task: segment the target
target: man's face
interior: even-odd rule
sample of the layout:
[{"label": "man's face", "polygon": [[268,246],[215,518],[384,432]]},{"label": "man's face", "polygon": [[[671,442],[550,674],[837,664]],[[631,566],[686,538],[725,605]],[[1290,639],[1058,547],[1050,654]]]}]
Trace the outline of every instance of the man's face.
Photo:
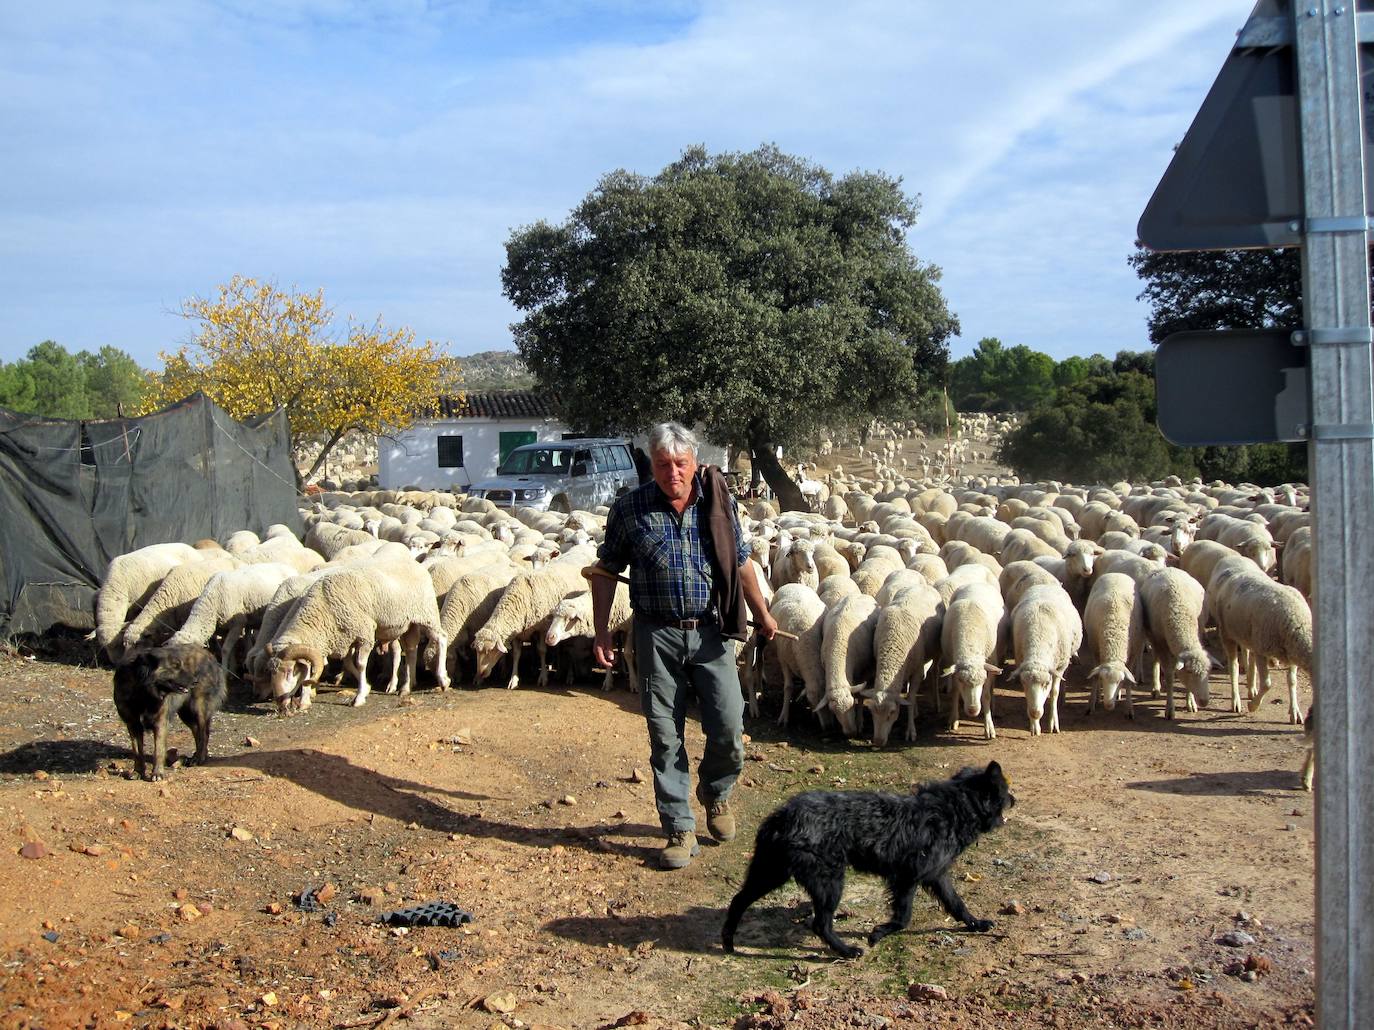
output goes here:
[{"label": "man's face", "polygon": [[693,478],[698,468],[697,460],[691,452],[671,453],[664,451],[655,451],[652,456],[652,463],[654,480],[668,498],[675,501],[683,501],[688,499],[691,493]]}]

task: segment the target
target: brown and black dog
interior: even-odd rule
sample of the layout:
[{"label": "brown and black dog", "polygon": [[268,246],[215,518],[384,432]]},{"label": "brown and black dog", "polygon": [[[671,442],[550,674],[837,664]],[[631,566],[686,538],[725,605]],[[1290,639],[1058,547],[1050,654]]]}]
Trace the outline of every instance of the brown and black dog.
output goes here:
[{"label": "brown and black dog", "polygon": [[[226,695],[225,678],[220,665],[205,648],[191,645],[174,645],[148,649],[132,655],[115,669],[113,683],[113,701],[131,737],[137,777],[161,781],[165,772],[166,736],[170,717],[175,713],[191,730],[197,743],[192,763],[208,761],[208,742],[213,714],[222,708]],[[153,735],[153,763],[151,776],[147,775],[145,760],[145,734],[149,730]]]}]

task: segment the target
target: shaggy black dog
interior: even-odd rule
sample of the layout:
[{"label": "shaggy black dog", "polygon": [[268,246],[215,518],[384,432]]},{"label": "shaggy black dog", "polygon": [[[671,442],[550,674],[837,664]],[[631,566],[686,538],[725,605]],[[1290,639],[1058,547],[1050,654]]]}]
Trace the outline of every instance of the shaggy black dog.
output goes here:
[{"label": "shaggy black dog", "polygon": [[998,763],[993,761],[983,771],[965,767],[950,780],[924,785],[911,795],[864,792],[808,792],[797,795],[767,817],[758,829],[754,854],[742,886],[730,905],[721,936],[725,952],[733,952],[735,931],[743,913],[751,904],[794,878],[808,892],[813,905],[812,928],[832,950],[846,958],[857,957],[863,950],[840,939],[833,929],[833,918],[843,892],[846,866],[884,877],[891,897],[892,919],[874,928],[868,938],[870,946],[908,925],[915,888],[924,887],[951,916],[977,932],[991,929],[993,922],[973,917],[952,884],[949,871],[954,861],[979,835],[1004,824],[1004,812],[1016,803]]},{"label": "shaggy black dog", "polygon": [[[117,710],[129,733],[134,752],[136,773],[139,778],[163,780],[166,750],[166,734],[170,717],[175,713],[192,731],[196,745],[192,763],[204,763],[208,758],[208,743],[213,714],[222,708],[226,696],[225,677],[220,665],[205,648],[188,645],[171,645],[138,652],[116,667],[113,680],[113,699]],[[149,777],[145,764],[145,734],[148,730],[153,733],[153,767]]]}]

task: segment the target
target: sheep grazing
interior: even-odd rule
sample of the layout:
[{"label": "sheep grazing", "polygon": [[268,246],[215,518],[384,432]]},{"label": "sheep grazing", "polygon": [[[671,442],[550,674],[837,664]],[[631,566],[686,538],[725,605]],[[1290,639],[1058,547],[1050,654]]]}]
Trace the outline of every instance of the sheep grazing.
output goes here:
[{"label": "sheep grazing", "polygon": [[117,640],[123,629],[131,607],[141,608],[150,598],[166,575],[174,568],[187,563],[201,561],[206,553],[183,543],[167,543],[147,546],[111,559],[95,602],[95,638],[99,647],[115,660],[123,652]]},{"label": "sheep grazing", "polygon": [[220,556],[209,557],[197,562],[191,562],[170,570],[138,615],[125,627],[119,641],[122,652],[127,653],[138,647],[151,647],[161,645],[178,630],[189,614],[194,603],[214,575],[239,566],[238,560],[221,551]]},{"label": "sheep grazing", "polygon": [[521,574],[512,564],[493,562],[467,572],[453,585],[445,596],[440,615],[441,629],[449,643],[449,675],[455,675],[458,658],[467,651],[472,637],[489,619],[502,593],[512,580]]},{"label": "sheep grazing", "polygon": [[192,645],[205,646],[216,633],[223,631],[225,635],[221,651],[221,666],[227,673],[231,667],[234,649],[243,632],[259,624],[262,613],[282,583],[296,575],[292,567],[282,563],[260,563],[222,571],[212,576],[195,602],[181,627],[168,641],[169,646]]},{"label": "sheep grazing", "polygon": [[[804,698],[825,724],[828,718],[822,703],[825,687],[821,655],[826,605],[813,589],[799,583],[792,583],[779,588],[772,601],[770,610],[780,630],[795,635],[795,640],[780,636],[773,641],[782,675],[782,703],[778,724],[783,727],[789,724],[791,702],[795,694],[794,681],[801,678]],[[757,717],[757,695],[751,691],[751,713]],[[852,582],[845,576],[845,582]]]},{"label": "sheep grazing", "polygon": [[880,610],[873,597],[865,593],[842,598],[827,612],[824,620],[822,644],[822,663],[825,673],[825,696],[814,706],[817,711],[826,705],[837,720],[843,733],[851,738],[860,732],[860,709],[856,708],[854,696],[864,688],[873,663],[873,639]]},{"label": "sheep grazing", "polygon": [[1137,582],[1138,601],[1145,638],[1155,657],[1155,675],[1160,676],[1161,666],[1166,699],[1166,718],[1174,719],[1175,699],[1174,682],[1176,673],[1185,686],[1189,711],[1208,706],[1210,695],[1208,680],[1210,661],[1200,637],[1204,604],[1204,591],[1197,581],[1179,568],[1161,569]]},{"label": "sheep grazing", "polygon": [[1008,680],[1019,679],[1024,691],[1031,734],[1041,735],[1041,721],[1047,704],[1049,709],[1049,731],[1059,733],[1058,700],[1064,674],[1070,661],[1081,645],[1083,633],[1082,620],[1064,589],[1057,584],[1030,586],[1010,614],[1011,642],[1015,666],[1008,676]]},{"label": "sheep grazing", "polygon": [[488,621],[473,635],[473,646],[478,663],[477,679],[484,679],[503,655],[511,654],[511,671],[506,687],[513,690],[519,686],[519,663],[524,644],[537,634],[541,663],[538,686],[548,685],[548,669],[543,657],[545,650],[541,631],[547,628],[547,622],[560,601],[588,588],[581,571],[595,556],[589,548],[573,550],[533,574],[513,579],[498,600]]},{"label": "sheep grazing", "polygon": [[1104,710],[1113,711],[1119,693],[1124,693],[1126,716],[1133,719],[1131,685],[1137,683],[1132,669],[1138,669],[1144,642],[1141,615],[1136,602],[1137,588],[1134,580],[1122,573],[1107,573],[1099,578],[1088,595],[1084,613],[1084,636],[1083,657],[1093,665],[1087,677],[1090,687],[1088,714],[1093,714],[1100,699]]},{"label": "sheep grazing", "polygon": [[1248,651],[1251,657],[1249,678],[1251,691],[1249,712],[1256,712],[1269,686],[1269,664],[1271,660],[1287,666],[1290,723],[1301,724],[1302,716],[1298,703],[1297,671],[1299,667],[1310,674],[1313,652],[1313,629],[1311,609],[1298,589],[1271,581],[1244,558],[1230,558],[1218,563],[1207,591],[1207,604],[1214,615],[1231,682],[1233,710],[1239,711],[1240,705],[1238,665],[1241,651]]},{"label": "sheep grazing", "polygon": [[939,649],[942,601],[940,594],[919,573],[904,572],[893,574],[915,576],[916,582],[899,591],[880,609],[874,630],[873,649],[875,669],[872,688],[863,693],[865,707],[870,711],[873,722],[873,744],[884,746],[898,718],[903,691],[909,692],[908,740],[915,737],[915,713],[920,683],[928,660],[936,657]]},{"label": "sheep grazing", "polygon": [[983,715],[985,739],[995,739],[992,705],[996,677],[1001,671],[996,662],[998,655],[998,629],[1006,611],[1001,593],[995,585],[986,583],[970,583],[958,588],[947,603],[941,629],[940,647],[941,675],[950,677],[950,730],[958,730],[961,708],[971,719]]},{"label": "sheep grazing", "polygon": [[[590,590],[563,599],[555,608],[544,635],[545,648],[552,648],[573,637],[584,637],[591,641],[595,635],[592,604]],[[609,614],[608,627],[611,634],[624,636],[629,632],[632,616],[628,586],[620,582],[616,588]],[[609,691],[613,683],[613,669],[607,668],[604,675],[602,691]],[[628,670],[632,690],[637,692],[636,673],[632,666]],[[627,666],[630,660],[630,652],[626,650]],[[753,714],[757,714],[755,701]]]},{"label": "sheep grazing", "polygon": [[[328,658],[351,658],[356,667],[358,687],[353,706],[363,706],[371,689],[366,676],[367,661],[373,648],[398,642],[405,655],[407,677],[401,693],[408,694],[415,682],[418,648],[422,632],[438,643],[434,672],[441,689],[447,689],[446,644],[440,625],[439,612],[427,572],[414,561],[384,560],[349,566],[314,581],[291,609],[267,645],[272,694],[282,711],[300,687],[299,709],[309,707],[309,683],[318,679]],[[385,692],[396,691],[395,671]]]}]

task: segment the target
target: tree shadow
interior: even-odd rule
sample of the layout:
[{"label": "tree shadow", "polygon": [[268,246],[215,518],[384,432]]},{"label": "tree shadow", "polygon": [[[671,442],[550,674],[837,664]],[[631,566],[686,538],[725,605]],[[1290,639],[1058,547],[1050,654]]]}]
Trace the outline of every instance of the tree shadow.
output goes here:
[{"label": "tree shadow", "polygon": [[1124,786],[1128,789],[1193,796],[1271,796],[1276,791],[1285,796],[1304,793],[1301,789],[1301,777],[1297,769],[1273,769],[1265,771],[1242,771],[1211,773],[1196,773],[1190,776],[1160,780],[1128,782]]},{"label": "tree shadow", "polygon": [[29,775],[40,770],[50,773],[67,774],[94,773],[112,760],[130,758],[132,754],[130,747],[118,747],[102,741],[85,740],[45,740],[26,743],[0,755],[0,773]]},{"label": "tree shadow", "polygon": [[[540,827],[505,822],[482,815],[458,812],[431,797],[440,795],[462,801],[507,801],[512,799],[449,789],[394,777],[354,763],[344,757],[307,748],[240,754],[213,764],[250,768],[284,780],[350,808],[359,809],[404,823],[413,823],[437,832],[476,838],[497,839],[542,850],[557,845],[598,853],[611,853],[649,863],[656,859],[662,833],[657,826],[624,822],[574,826]],[[651,843],[635,843],[647,839]]]}]

